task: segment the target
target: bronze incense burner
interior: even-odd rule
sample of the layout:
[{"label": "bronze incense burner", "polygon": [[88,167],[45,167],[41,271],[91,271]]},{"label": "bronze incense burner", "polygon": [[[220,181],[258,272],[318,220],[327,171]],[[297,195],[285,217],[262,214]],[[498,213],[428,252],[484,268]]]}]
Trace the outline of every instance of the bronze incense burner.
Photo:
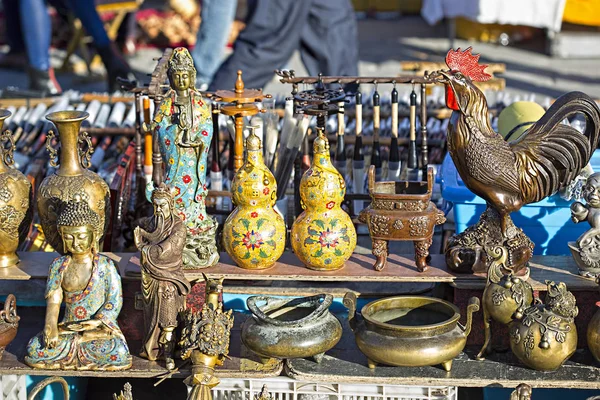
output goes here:
[{"label": "bronze incense burner", "polygon": [[427,182],[417,181],[407,181],[397,182],[391,181],[375,182],[375,167],[371,165],[368,175],[369,192],[372,199],[371,204],[360,213],[359,220],[368,225],[372,243],[372,254],[377,257],[374,269],[379,271],[383,269],[387,263],[388,247],[388,240],[413,241],[415,249],[415,260],[418,270],[422,272],[427,269],[427,260],[432,239],[435,225],[443,224],[446,220],[444,214],[430,201],[432,193],[434,180],[432,167],[428,169]]},{"label": "bronze incense burner", "polygon": [[328,311],[333,299],[332,295],[322,295],[291,299],[281,299],[265,296],[252,296],[247,301],[247,305],[253,316],[245,321],[241,332],[243,344],[261,357],[262,361],[266,363],[271,358],[282,359],[311,357],[317,362],[321,361],[325,352],[335,346],[342,336],[342,326],[335,316]]},{"label": "bronze incense burner", "polygon": [[397,296],[376,300],[365,305],[361,311],[361,319],[356,312],[356,296],[352,293],[347,293],[344,298],[344,304],[349,310],[350,325],[355,334],[356,343],[361,351],[367,356],[369,368],[374,368],[378,363],[396,366],[430,366],[440,364],[446,371],[450,371],[453,359],[464,349],[472,324],[472,314],[479,310],[479,299],[475,297],[471,298],[468,304],[466,326],[459,324],[460,312],[456,306],[446,301],[432,297],[418,296]]}]

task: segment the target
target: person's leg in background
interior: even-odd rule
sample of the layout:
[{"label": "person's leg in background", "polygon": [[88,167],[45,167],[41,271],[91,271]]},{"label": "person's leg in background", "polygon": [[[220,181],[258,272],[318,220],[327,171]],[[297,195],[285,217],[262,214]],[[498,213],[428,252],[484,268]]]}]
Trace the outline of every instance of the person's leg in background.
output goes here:
[{"label": "person's leg in background", "polygon": [[205,90],[209,85],[222,61],[225,46],[226,46],[236,12],[237,0],[203,0],[201,6],[201,21],[197,36],[196,44],[191,53],[195,65],[197,70],[196,83],[196,87],[201,90]]},{"label": "person's leg in background", "polygon": [[108,91],[112,92],[118,89],[117,77],[133,79],[132,72],[130,68],[108,36],[103,23],[95,7],[94,0],[69,0],[69,5],[74,14],[80,19],[85,30],[92,37],[95,47],[103,62],[107,71],[108,79]]},{"label": "person's leg in background", "polygon": [[51,37],[51,20],[44,0],[19,0],[20,20],[22,32],[28,58],[29,66],[28,71],[30,80],[29,85],[30,89],[40,91],[46,94],[56,94],[61,92],[61,88],[55,78],[54,73],[50,66],[50,60],[49,53]]},{"label": "person's leg in background", "polygon": [[311,2],[304,0],[256,0],[254,7],[249,7],[251,15],[245,28],[240,34],[234,45],[233,54],[221,65],[209,87],[209,90],[230,89],[234,87],[237,76],[237,70],[243,70],[243,79],[247,88],[263,88],[268,81],[274,76],[274,69],[281,69],[300,45],[300,35],[309,13]]},{"label": "person's leg in background", "polygon": [[23,65],[27,63],[27,57],[25,51],[25,45],[21,28],[19,4],[19,0],[2,0],[5,26],[6,41],[10,48],[8,52],[0,55],[0,68],[17,68],[22,69]]},{"label": "person's leg in background", "polygon": [[[356,17],[350,0],[312,0],[307,23],[304,25],[301,36],[301,45],[300,49],[302,62],[310,75],[315,76],[320,73],[331,76],[358,76],[358,38]],[[345,88],[348,92],[356,91],[358,85],[353,85]]]}]

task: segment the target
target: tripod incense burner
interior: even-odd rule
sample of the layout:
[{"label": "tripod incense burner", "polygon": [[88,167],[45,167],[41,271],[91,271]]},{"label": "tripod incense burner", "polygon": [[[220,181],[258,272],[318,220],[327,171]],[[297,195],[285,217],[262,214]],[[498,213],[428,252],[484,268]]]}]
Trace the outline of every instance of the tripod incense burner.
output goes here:
[{"label": "tripod incense burner", "polygon": [[369,192],[372,200],[371,204],[359,213],[359,220],[368,225],[369,230],[372,241],[372,253],[377,258],[373,268],[379,272],[386,266],[388,253],[388,244],[389,240],[408,241],[413,241],[415,250],[415,261],[418,269],[421,273],[427,269],[427,260],[435,226],[445,222],[445,215],[430,201],[434,182],[432,167],[428,169],[427,181],[405,181],[397,182],[391,181],[375,182],[375,167],[371,165],[368,175]]}]

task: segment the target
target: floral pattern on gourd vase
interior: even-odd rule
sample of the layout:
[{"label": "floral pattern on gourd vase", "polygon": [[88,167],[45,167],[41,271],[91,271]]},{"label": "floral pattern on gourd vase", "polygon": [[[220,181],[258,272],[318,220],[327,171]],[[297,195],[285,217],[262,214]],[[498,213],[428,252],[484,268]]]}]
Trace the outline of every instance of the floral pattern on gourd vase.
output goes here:
[{"label": "floral pattern on gourd vase", "polygon": [[356,232],[350,217],[341,207],[345,192],[345,183],[343,178],[331,163],[328,143],[321,130],[318,137],[314,142],[314,155],[313,166],[303,175],[300,185],[301,204],[304,210],[292,225],[291,236],[292,248],[299,259],[309,268],[319,270],[333,270],[341,268],[354,251],[356,244]]},{"label": "floral pattern on gourd vase", "polygon": [[274,209],[277,187],[274,177],[264,163],[262,155],[262,145],[259,138],[252,133],[248,138],[246,144],[246,158],[244,164],[237,172],[232,183],[232,199],[236,207],[224,223],[223,232],[223,244],[227,252],[240,267],[248,269],[264,269],[273,266],[282,254],[285,247],[285,224],[282,217]]}]

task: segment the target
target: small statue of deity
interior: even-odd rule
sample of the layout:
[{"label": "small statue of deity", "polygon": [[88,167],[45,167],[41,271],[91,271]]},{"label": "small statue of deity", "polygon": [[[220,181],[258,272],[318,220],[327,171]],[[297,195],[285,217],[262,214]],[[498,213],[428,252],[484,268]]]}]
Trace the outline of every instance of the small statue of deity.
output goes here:
[{"label": "small statue of deity", "polygon": [[[166,95],[159,108],[149,129],[155,130],[165,168],[164,182],[175,190],[175,206],[176,212],[184,222],[187,233],[183,256],[184,268],[202,268],[209,267],[217,263],[219,256],[216,244],[217,221],[206,213],[205,200],[208,192],[206,184],[207,158],[213,134],[211,111],[201,94],[194,88],[196,73],[192,59],[187,49],[176,47],[168,63],[168,73],[171,89]],[[147,190],[147,196],[149,200],[155,184],[149,183]]]},{"label": "small statue of deity", "polygon": [[154,216],[140,221],[140,225],[134,229],[134,241],[141,254],[142,291],[144,307],[145,336],[140,356],[152,360],[156,360],[160,357],[165,359],[167,369],[174,369],[173,351],[175,343],[174,331],[178,325],[178,314],[185,310],[186,296],[190,290],[190,284],[185,277],[182,268],[182,254],[186,241],[186,231],[183,222],[175,212],[173,197],[169,188],[164,183],[153,190],[151,198],[154,209]]},{"label": "small statue of deity", "polygon": [[[44,329],[29,341],[24,362],[33,368],[48,369],[83,370],[123,370],[131,367],[132,360],[126,340],[117,323],[117,318],[122,306],[122,290],[120,278],[116,267],[112,260],[105,256],[97,253],[94,227],[98,225],[100,217],[93,211],[85,200],[77,197],[67,202],[57,221],[58,231],[61,237],[66,255],[56,258],[50,266],[45,295],[47,306]],[[66,305],[62,322],[58,323],[59,313],[63,299]]]},{"label": "small statue of deity", "polygon": [[594,173],[588,177],[583,189],[583,197],[587,204],[579,202],[574,202],[571,206],[571,218],[574,223],[587,221],[591,228],[582,234],[576,242],[569,242],[568,244],[574,258],[579,267],[580,275],[588,277],[596,277],[600,275],[600,173]]}]

